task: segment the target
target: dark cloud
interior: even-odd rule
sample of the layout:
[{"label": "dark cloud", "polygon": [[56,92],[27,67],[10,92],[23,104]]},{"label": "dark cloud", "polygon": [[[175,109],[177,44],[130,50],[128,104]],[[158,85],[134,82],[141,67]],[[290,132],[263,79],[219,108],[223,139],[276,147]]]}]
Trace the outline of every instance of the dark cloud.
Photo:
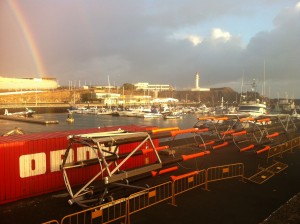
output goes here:
[{"label": "dark cloud", "polygon": [[[256,6],[260,7],[273,2],[268,0],[246,3],[226,0],[220,1],[198,1],[188,0],[183,2],[178,0],[158,1],[85,1],[67,0],[63,1],[53,0],[51,1],[29,1],[23,2],[15,1],[21,10],[39,50],[47,73],[57,78],[61,84],[67,85],[69,81],[81,80],[81,83],[107,84],[109,75],[110,82],[120,86],[126,82],[134,83],[143,82],[171,84],[177,88],[193,88],[194,73],[199,71],[201,78],[200,83],[206,87],[215,87],[228,86],[239,90],[243,75],[245,80],[257,79],[259,84],[263,83],[264,63],[265,67],[266,86],[270,86],[270,92],[277,96],[277,92],[281,95],[285,92],[300,98],[299,81],[299,45],[300,27],[299,22],[300,12],[293,8],[284,9],[274,19],[274,28],[254,34],[246,46],[243,42],[243,34],[236,34],[219,26],[222,37],[217,39],[201,33],[198,29],[192,34],[201,36],[201,43],[194,45],[183,37],[179,38],[173,35],[187,28],[204,26],[210,20],[221,21],[228,16],[242,17],[251,15],[254,11]],[[9,4],[5,1],[0,1],[0,31],[2,35],[0,42],[0,76],[35,76],[36,70],[29,49]],[[225,39],[226,31],[231,38]]]},{"label": "dark cloud", "polygon": [[268,32],[262,32],[256,35],[250,42],[244,54],[244,61],[247,66],[247,70],[251,71],[262,78],[264,60],[266,67],[266,83],[270,83],[271,92],[277,94],[278,93],[282,95],[286,92],[291,96],[300,97],[299,87],[299,80],[300,64],[297,62],[300,56],[299,43],[298,37],[300,34],[300,26],[298,22],[300,18],[300,12],[294,9],[287,9],[274,20],[275,28]]}]

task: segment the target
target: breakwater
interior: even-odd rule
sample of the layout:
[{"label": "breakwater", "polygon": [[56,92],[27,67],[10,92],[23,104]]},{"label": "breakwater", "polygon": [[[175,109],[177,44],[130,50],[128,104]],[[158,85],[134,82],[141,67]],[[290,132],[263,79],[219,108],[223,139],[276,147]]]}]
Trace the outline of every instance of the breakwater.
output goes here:
[{"label": "breakwater", "polygon": [[60,122],[57,120],[44,120],[32,118],[24,117],[12,116],[0,115],[0,119],[6,120],[10,120],[19,122],[23,122],[37,124],[45,124],[43,125],[52,124],[57,124]]},{"label": "breakwater", "polygon": [[70,106],[69,104],[51,104],[33,105],[28,104],[26,105],[7,104],[5,105],[0,105],[0,115],[3,115],[6,109],[11,113],[13,113],[23,111],[27,108],[29,108],[33,110],[37,113],[39,114],[50,113],[65,113]]}]

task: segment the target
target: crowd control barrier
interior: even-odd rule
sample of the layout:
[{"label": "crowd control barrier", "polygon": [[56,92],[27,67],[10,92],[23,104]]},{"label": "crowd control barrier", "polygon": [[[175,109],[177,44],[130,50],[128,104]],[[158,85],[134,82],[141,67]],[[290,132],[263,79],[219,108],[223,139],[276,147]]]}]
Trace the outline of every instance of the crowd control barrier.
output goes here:
[{"label": "crowd control barrier", "polygon": [[296,137],[298,138],[294,138],[283,143],[271,148],[268,152],[267,160],[268,159],[277,156],[282,156],[282,154],[289,151],[292,152],[292,150],[300,147],[300,137]]},{"label": "crowd control barrier", "polygon": [[49,221],[41,223],[42,224],[58,224],[60,223],[56,220],[52,220],[50,221]]},{"label": "crowd control barrier", "polygon": [[298,137],[297,137],[280,144],[274,146],[269,148],[267,155],[267,164],[269,164],[269,160],[272,159],[271,163],[272,164],[266,167],[258,167],[260,171],[247,179],[257,184],[261,184],[263,183],[272,177],[276,174],[282,171],[288,167],[288,165],[282,162],[275,160],[275,158],[280,157],[282,157],[284,153],[289,152],[293,152],[293,150],[299,148],[300,144],[300,138]]},{"label": "crowd control barrier", "polygon": [[231,178],[240,177],[241,177],[241,180],[244,181],[244,164],[242,163],[235,163],[237,164],[233,164],[225,165],[221,166],[211,167],[206,170],[206,174],[205,189],[208,190],[208,183],[211,182],[218,181]]},{"label": "crowd control barrier", "polygon": [[[130,219],[131,215],[161,202],[171,199],[172,205],[176,205],[175,200],[176,196],[197,187],[205,186],[206,190],[209,182],[238,177],[244,178],[244,163],[237,163],[200,170],[195,171],[177,176],[171,176],[171,180],[162,184],[148,188],[130,195],[129,197],[120,199],[75,213],[66,216],[61,220],[60,224],[95,224],[93,223],[104,224],[120,222],[127,224],[130,224]],[[44,224],[52,224],[51,220],[50,222]],[[59,222],[53,222],[54,224]]]},{"label": "crowd control barrier", "polygon": [[185,192],[192,189],[200,186],[205,185],[205,180],[206,180],[205,176],[206,172],[205,170],[201,170],[199,171],[195,171],[185,174],[178,176],[171,176],[172,182],[172,205],[176,205],[175,200],[175,196]]},{"label": "crowd control barrier", "polygon": [[[208,190],[208,183],[233,178],[241,178],[242,182],[245,179],[250,180],[244,176],[244,163],[236,163],[220,166],[212,167],[198,171],[195,171],[177,176],[171,176],[171,180],[162,184],[148,188],[130,195],[126,198],[123,198],[75,213],[66,216],[59,222],[55,220],[42,223],[43,224],[98,224],[121,223],[130,224],[130,216],[149,207],[170,199],[172,201],[172,205],[175,205],[175,197],[180,194],[195,188],[205,185],[205,189]],[[288,144],[279,147],[289,147],[294,148],[299,146],[299,138],[298,139],[294,139]],[[253,177],[252,182],[261,183],[265,181],[261,181],[266,174],[260,174],[260,177]],[[278,164],[270,167],[269,172],[274,174],[278,168]],[[267,172],[268,170],[263,170],[263,172]],[[270,172],[270,168],[274,171]],[[261,178],[256,180],[255,178]]]},{"label": "crowd control barrier", "polygon": [[88,224],[86,223],[93,224],[100,223],[102,224],[107,223],[111,223],[117,221],[121,221],[126,222],[127,215],[126,212],[127,202],[127,198],[121,198],[105,204],[91,208],[75,213],[69,215],[64,217],[61,222],[61,224]]},{"label": "crowd control barrier", "polygon": [[131,214],[138,212],[144,209],[171,198],[172,196],[172,184],[169,180],[169,182],[164,183],[150,188],[145,190],[140,191],[136,193],[130,195],[127,199],[127,224],[130,224],[130,218]]},{"label": "crowd control barrier", "polygon": [[[128,197],[119,199],[91,208],[75,213],[66,216],[61,220],[60,224],[99,224],[120,223],[130,224],[130,219],[131,215],[156,204],[171,199],[172,205],[176,205],[175,201],[175,197],[180,194],[197,187],[203,186],[207,189],[208,182],[217,181],[230,178],[239,177],[244,178],[244,163],[238,163],[236,164],[232,164],[221,166],[213,167],[176,176],[171,176],[171,180],[162,184],[148,188],[132,194]],[[55,220],[43,223],[44,224],[56,224],[60,222]]]}]

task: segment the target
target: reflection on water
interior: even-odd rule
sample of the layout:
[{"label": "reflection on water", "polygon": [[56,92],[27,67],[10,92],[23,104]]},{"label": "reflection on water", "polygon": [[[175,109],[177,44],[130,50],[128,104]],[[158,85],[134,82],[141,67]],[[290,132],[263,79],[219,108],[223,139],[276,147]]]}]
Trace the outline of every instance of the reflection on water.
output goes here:
[{"label": "reflection on water", "polygon": [[109,115],[90,115],[74,114],[75,123],[70,123],[66,122],[67,114],[65,113],[51,113],[47,114],[36,114],[35,118],[46,120],[58,120],[60,124],[52,124],[48,125],[34,124],[29,123],[19,122],[4,120],[0,120],[0,135],[1,135],[17,127],[22,129],[26,134],[33,133],[50,132],[57,131],[74,130],[81,129],[102,127],[113,126],[138,125],[149,126],[156,126],[160,128],[171,127],[178,127],[181,129],[192,128],[197,120],[197,116],[193,114],[189,114],[183,115],[183,117],[179,119],[168,119],[166,120],[162,118],[148,118],[126,117],[117,117]]}]

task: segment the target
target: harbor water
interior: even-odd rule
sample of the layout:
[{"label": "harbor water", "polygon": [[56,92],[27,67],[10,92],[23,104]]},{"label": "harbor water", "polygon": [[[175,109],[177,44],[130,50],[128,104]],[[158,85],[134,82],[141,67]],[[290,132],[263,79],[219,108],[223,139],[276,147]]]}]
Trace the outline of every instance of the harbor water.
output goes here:
[{"label": "harbor water", "polygon": [[192,128],[197,121],[198,115],[194,114],[185,114],[180,118],[174,119],[152,118],[145,118],[131,117],[104,115],[80,114],[74,114],[74,122],[70,123],[66,122],[67,113],[48,113],[44,114],[35,114],[33,118],[27,118],[29,119],[33,119],[35,118],[48,121],[55,120],[60,122],[57,124],[50,124],[46,125],[12,121],[10,120],[0,120],[0,135],[9,132],[15,128],[19,128],[26,134],[48,132],[63,131],[83,129],[92,128],[100,128],[112,126],[124,126],[128,125],[149,126],[155,126],[159,128],[172,127],[178,127],[181,129]]}]

